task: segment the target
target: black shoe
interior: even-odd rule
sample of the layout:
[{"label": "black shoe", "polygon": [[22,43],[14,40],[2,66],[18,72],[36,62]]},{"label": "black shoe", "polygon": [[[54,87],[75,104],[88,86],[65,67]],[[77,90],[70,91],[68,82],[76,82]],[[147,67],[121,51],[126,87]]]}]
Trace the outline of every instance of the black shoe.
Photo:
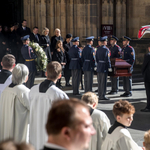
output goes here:
[{"label": "black shoe", "polygon": [[132,93],[128,94],[129,93],[125,93],[120,95],[122,97],[131,97],[132,95]]},{"label": "black shoe", "polygon": [[111,91],[107,94],[114,95],[118,93],[119,92],[113,91]]},{"label": "black shoe", "polygon": [[72,85],[68,83],[67,82],[66,87],[71,87]]},{"label": "black shoe", "polygon": [[142,112],[150,112],[150,109],[146,108],[144,109],[139,110]]},{"label": "black shoe", "polygon": [[97,92],[98,92],[98,88],[97,90],[94,91]]},{"label": "black shoe", "polygon": [[82,94],[80,93],[73,93],[73,95],[78,96],[82,96]]},{"label": "black shoe", "polygon": [[111,100],[109,98],[105,97],[101,98],[98,100]]}]

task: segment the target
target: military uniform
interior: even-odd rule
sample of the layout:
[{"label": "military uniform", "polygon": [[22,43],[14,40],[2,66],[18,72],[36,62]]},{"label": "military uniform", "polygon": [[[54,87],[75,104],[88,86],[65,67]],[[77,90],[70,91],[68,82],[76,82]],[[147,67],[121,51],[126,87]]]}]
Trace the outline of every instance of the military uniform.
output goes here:
[{"label": "military uniform", "polygon": [[[83,65],[84,78],[85,92],[92,91],[93,79],[93,75],[95,64],[95,57],[94,59],[95,55],[95,50],[91,47],[92,46],[88,44],[83,50],[82,53],[82,57],[81,57]],[[86,40],[93,40],[94,38],[93,36],[91,37],[86,38]]]},{"label": "military uniform", "polygon": [[[128,46],[122,48],[122,59],[126,61],[127,63],[131,64],[131,68],[130,71],[132,74],[133,68],[133,67],[135,60],[135,52],[133,47],[129,45],[126,45]],[[128,77],[123,77],[123,88],[125,92],[124,94],[120,95],[121,96],[126,96],[124,97],[132,96],[132,90],[131,92],[132,88],[131,90],[132,84],[132,77],[130,76]],[[132,40],[130,38],[125,36],[124,38],[130,40],[128,41]]]},{"label": "military uniform", "polygon": [[[70,61],[69,69],[71,69],[72,77],[72,82],[73,94],[75,95],[79,95],[79,85],[81,77],[81,65],[82,67],[81,60],[81,52],[79,48],[78,49],[77,45],[73,45],[69,50],[68,55],[69,53]],[[72,42],[75,42],[79,40],[79,37],[77,37],[73,39]]]},{"label": "military uniform", "polygon": [[[96,52],[97,69],[98,87],[98,91],[99,99],[102,100],[107,100],[109,99],[105,97],[106,91],[107,78],[108,72],[108,68],[111,68],[111,65],[109,55],[109,49],[105,46],[103,45],[99,47]],[[103,37],[101,37],[101,41],[103,41],[107,39],[107,36]]]},{"label": "military uniform", "polygon": [[[34,85],[34,81],[36,70],[36,66],[35,61],[36,55],[31,51],[33,51],[31,47],[27,45],[23,45],[21,49],[21,53],[22,55],[25,60],[25,65],[28,67],[29,71],[29,75],[27,83],[26,81],[26,85],[29,89],[30,88]],[[25,40],[29,38],[28,34],[27,36],[25,36],[21,39],[24,40]]]},{"label": "military uniform", "polygon": [[[119,82],[119,77],[110,77],[111,81],[111,88],[112,88],[110,92],[107,94],[116,94],[118,92]],[[110,58],[121,58],[121,50],[120,45],[119,47],[116,43],[114,46],[112,46],[109,48],[111,53]],[[118,41],[118,38],[114,36],[113,37],[112,35],[111,40],[115,40]]]}]

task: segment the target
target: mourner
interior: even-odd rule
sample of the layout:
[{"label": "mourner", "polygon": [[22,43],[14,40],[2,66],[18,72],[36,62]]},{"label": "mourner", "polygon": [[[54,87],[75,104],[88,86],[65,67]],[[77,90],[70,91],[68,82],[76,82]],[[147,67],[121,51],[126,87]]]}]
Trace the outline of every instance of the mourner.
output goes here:
[{"label": "mourner", "polygon": [[99,47],[96,52],[97,69],[98,87],[98,90],[99,100],[109,100],[106,96],[105,98],[106,90],[107,79],[108,71],[109,68],[111,72],[111,65],[109,55],[110,55],[109,53],[109,49],[106,47],[107,43],[107,36],[103,36],[105,37],[101,37],[100,40],[102,42],[102,46]]},{"label": "mourner", "polygon": [[1,63],[2,69],[0,73],[0,96],[2,92],[12,81],[12,71],[15,66],[15,57],[13,55],[9,54],[8,54],[4,56]]},{"label": "mourner", "polygon": [[46,128],[48,136],[48,140],[46,144],[44,146],[44,150],[84,150],[88,148],[90,139],[91,139],[91,136],[95,134],[95,130],[93,127],[92,123],[92,119],[91,119],[88,106],[83,102],[78,100],[79,99],[72,99],[68,100],[61,100],[54,102],[50,111],[48,115],[48,119],[46,124]]},{"label": "mourner", "polygon": [[150,112],[150,44],[148,47],[148,52],[149,53],[145,54],[144,61],[142,67],[142,73],[144,77],[144,81],[146,92],[147,100],[147,104],[145,108],[143,109],[141,109],[141,111],[146,112]]},{"label": "mourner", "polygon": [[58,88],[57,88],[55,84],[56,84],[57,80],[61,78],[61,74],[62,68],[59,62],[53,61],[47,65],[47,69],[46,73],[47,79],[41,83],[32,87],[30,93],[29,92],[31,106],[30,107],[30,123],[29,142],[36,148],[34,149],[38,150],[42,149],[44,144],[47,140],[47,136],[45,128],[45,125],[47,120],[47,116],[52,104],[55,100],[59,99],[63,100],[64,99],[69,99],[67,95],[62,91]]},{"label": "mourner", "polygon": [[143,145],[145,148],[145,150],[150,150],[150,130],[146,131],[148,132],[145,132],[144,136],[144,140]]},{"label": "mourner", "polygon": [[93,125],[95,129],[97,132],[96,134],[92,136],[88,150],[102,150],[101,147],[104,140],[108,132],[108,130],[110,127],[110,121],[105,113],[97,109],[96,108],[98,104],[98,98],[96,94],[91,92],[88,92],[84,94],[81,99],[83,101],[90,107],[90,114],[93,121]]},{"label": "mourner", "polygon": [[113,113],[116,120],[114,124],[113,124],[109,130],[107,135],[102,145],[102,150],[144,150],[136,144],[132,138],[128,130],[127,129],[131,124],[133,120],[133,114],[135,113],[135,109],[133,105],[132,105],[127,101],[126,100],[124,101],[121,100],[116,102],[115,103],[113,107]]},{"label": "mourner", "polygon": [[[110,41],[111,47],[109,48],[111,53],[110,58],[121,58],[121,49],[117,44],[118,38],[113,35],[112,34]],[[111,91],[107,94],[113,94],[111,95],[117,94],[119,89],[118,90],[119,84],[119,77],[110,77],[111,81]]]},{"label": "mourner", "polygon": [[69,53],[70,62],[69,69],[71,69],[72,77],[72,81],[73,95],[82,95],[79,92],[79,87],[81,76],[81,66],[82,68],[81,59],[81,52],[79,48],[78,49],[79,41],[79,37],[77,37],[72,40],[73,44],[73,45],[69,50],[68,55]]},{"label": "mourner", "polygon": [[93,44],[94,36],[90,36],[92,37],[87,37],[86,39],[87,43],[86,47],[83,49],[81,59],[83,64],[84,80],[85,92],[92,91],[93,81],[93,76],[95,64],[95,51],[92,46]]},{"label": "mourner", "polygon": [[39,43],[40,38],[40,34],[38,34],[38,27],[34,27],[33,30],[33,31],[30,35],[30,41],[32,42]]},{"label": "mourner", "polygon": [[34,81],[36,72],[36,66],[35,62],[36,54],[35,56],[34,52],[30,46],[28,46],[29,42],[30,42],[29,35],[27,35],[22,38],[23,44],[22,49],[21,47],[21,52],[23,57],[25,61],[25,65],[27,66],[29,70],[29,75],[27,83],[26,81],[26,85],[29,89],[30,88],[34,85]]},{"label": "mourner", "polygon": [[65,41],[63,42],[63,46],[65,50],[66,59],[66,63],[64,71],[64,75],[66,83],[66,86],[71,86],[71,84],[69,83],[71,75],[71,70],[69,68],[70,61],[68,52],[69,50],[73,45],[71,41],[72,39],[72,35],[71,34],[67,34],[66,37]]},{"label": "mourner", "polygon": [[24,85],[22,84],[25,83],[28,79],[28,77],[29,71],[26,65],[22,64],[17,64],[14,68],[12,72],[12,83],[4,89],[4,90],[1,95],[0,100],[0,141],[7,139],[13,139],[17,142],[26,142],[27,138],[27,134],[29,121],[29,111],[30,107],[29,102],[29,94],[30,90]]},{"label": "mourner", "polygon": [[[131,68],[130,71],[132,74],[133,68],[133,67],[135,60],[135,52],[133,47],[129,45],[131,39],[129,37],[125,36],[123,38],[123,45],[124,47],[122,49],[122,59],[124,59],[127,63],[131,64]],[[132,96],[132,77],[130,76],[128,77],[123,77],[123,88],[125,92],[126,93],[121,94],[120,96],[124,97],[128,97]]]}]

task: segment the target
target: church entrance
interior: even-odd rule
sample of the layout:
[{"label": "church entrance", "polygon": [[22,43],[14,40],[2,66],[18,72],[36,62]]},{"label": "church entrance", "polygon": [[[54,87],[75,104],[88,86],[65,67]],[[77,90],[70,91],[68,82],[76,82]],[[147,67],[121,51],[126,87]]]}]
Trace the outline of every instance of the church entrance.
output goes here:
[{"label": "church entrance", "polygon": [[23,0],[3,0],[2,2],[1,0],[0,9],[0,24],[5,25],[9,25],[15,23],[21,23],[21,21],[23,18]]}]

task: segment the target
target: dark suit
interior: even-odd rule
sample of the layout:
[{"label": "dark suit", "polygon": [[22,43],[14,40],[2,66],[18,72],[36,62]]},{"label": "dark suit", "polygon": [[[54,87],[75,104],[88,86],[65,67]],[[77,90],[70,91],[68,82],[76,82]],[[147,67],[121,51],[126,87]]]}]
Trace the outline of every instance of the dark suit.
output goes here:
[{"label": "dark suit", "polygon": [[17,32],[20,37],[20,38],[26,35],[30,35],[31,33],[31,32],[30,28],[26,27],[24,30],[21,25],[17,30]]},{"label": "dark suit", "polygon": [[30,41],[32,42],[39,43],[40,38],[40,34],[34,35],[36,34],[32,33],[30,35]]},{"label": "dark suit", "polygon": [[[48,62],[51,62],[52,60],[50,47],[51,43],[49,37],[49,36],[42,35],[40,38],[40,43],[39,41],[40,47],[41,45],[46,54],[48,59]],[[49,44],[49,46],[46,45]]]},{"label": "dark suit", "polygon": [[143,64],[142,69],[142,73],[144,77],[145,88],[146,90],[147,100],[147,104],[146,108],[149,109],[150,109],[150,52],[145,55]]},{"label": "dark suit", "polygon": [[66,63],[64,71],[64,76],[66,81],[66,85],[69,85],[69,81],[71,76],[71,70],[69,68],[70,60],[68,52],[69,50],[72,46],[73,45],[72,42],[68,43],[65,41],[63,42],[63,46],[65,50],[66,59]]},{"label": "dark suit", "polygon": [[63,150],[61,149],[49,148],[49,147],[44,146],[44,149],[42,150]]}]

